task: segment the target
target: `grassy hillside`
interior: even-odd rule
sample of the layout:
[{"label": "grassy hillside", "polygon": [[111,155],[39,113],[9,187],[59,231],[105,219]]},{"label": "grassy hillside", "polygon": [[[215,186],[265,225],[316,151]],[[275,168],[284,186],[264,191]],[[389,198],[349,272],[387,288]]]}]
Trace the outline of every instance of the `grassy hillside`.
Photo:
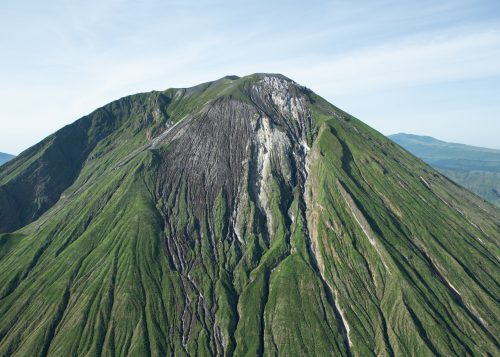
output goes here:
[{"label": "grassy hillside", "polygon": [[404,148],[423,160],[451,179],[494,204],[500,207],[500,150],[490,149],[460,144],[444,142],[427,136],[420,136],[409,134],[396,134],[389,137]]},{"label": "grassy hillside", "polygon": [[[0,355],[12,356],[109,356],[220,355],[365,356],[496,355],[499,349],[499,303],[500,211],[449,180],[377,132],[307,89],[282,76],[260,74],[242,78],[230,77],[186,89],[174,89],[131,96],[112,103],[63,129],[0,169],[1,211],[0,263]],[[68,163],[59,153],[75,140],[83,150]],[[40,194],[44,207],[15,198],[26,189],[36,202]],[[21,221],[13,219],[21,212],[34,212]],[[38,189],[28,190],[33,181]]]}]

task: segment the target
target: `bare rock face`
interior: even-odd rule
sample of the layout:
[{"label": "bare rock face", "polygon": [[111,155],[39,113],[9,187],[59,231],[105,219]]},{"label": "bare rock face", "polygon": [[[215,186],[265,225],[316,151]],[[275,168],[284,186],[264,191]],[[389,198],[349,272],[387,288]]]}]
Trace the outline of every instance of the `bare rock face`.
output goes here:
[{"label": "bare rock face", "polygon": [[500,211],[459,187],[369,127],[330,104],[306,88],[281,75],[257,74],[246,77],[227,77],[195,87],[140,94],[115,101],[59,131],[0,169],[0,231],[0,291],[0,355],[345,355],[350,356],[393,355],[495,355],[498,351]]}]

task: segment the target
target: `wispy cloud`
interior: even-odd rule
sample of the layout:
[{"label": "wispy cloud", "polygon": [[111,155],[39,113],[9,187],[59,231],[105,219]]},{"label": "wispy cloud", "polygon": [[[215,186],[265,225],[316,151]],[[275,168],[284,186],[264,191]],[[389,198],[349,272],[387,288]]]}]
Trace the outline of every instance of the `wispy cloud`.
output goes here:
[{"label": "wispy cloud", "polygon": [[[350,2],[340,1],[313,1],[307,4],[296,2],[247,2],[236,4],[228,1],[170,2],[152,0],[136,2],[121,0],[79,2],[60,0],[43,5],[35,2],[24,12],[21,3],[10,3],[0,15],[0,45],[5,52],[0,59],[0,144],[0,150],[18,152],[61,126],[118,97],[136,92],[192,85],[228,74],[246,75],[255,72],[280,72],[311,88],[328,99],[349,103],[351,110],[368,115],[362,119],[388,117],[383,126],[373,121],[380,128],[399,125],[388,112],[378,108],[366,114],[362,101],[368,94],[396,91],[406,92],[424,96],[444,83],[486,79],[500,76],[500,14],[500,6],[495,1],[477,0],[404,2],[391,0]],[[490,107],[495,92],[474,105]],[[411,110],[411,116],[418,115],[419,110],[415,105]],[[436,112],[448,112],[434,104]],[[413,88],[426,87],[420,94]],[[489,88],[500,89],[500,85]]]},{"label": "wispy cloud", "polygon": [[358,93],[369,90],[408,87],[448,81],[455,81],[500,75],[500,30],[485,30],[465,35],[449,35],[443,36],[439,33],[433,33],[419,39],[407,39],[395,42],[389,42],[379,45],[349,52],[339,56],[315,58],[310,59],[312,66],[305,69],[302,78],[316,78],[320,80],[318,84],[324,91],[333,91],[333,94]]}]

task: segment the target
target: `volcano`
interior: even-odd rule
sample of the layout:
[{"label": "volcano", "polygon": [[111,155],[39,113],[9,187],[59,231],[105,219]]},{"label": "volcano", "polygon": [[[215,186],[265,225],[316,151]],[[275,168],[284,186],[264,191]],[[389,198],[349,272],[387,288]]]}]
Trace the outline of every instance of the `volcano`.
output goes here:
[{"label": "volcano", "polygon": [[370,127],[283,75],[256,74],[244,77],[230,76],[194,87],[136,94],[113,102],[63,128],[0,167],[0,356],[163,356],[167,355],[406,356],[499,355],[500,243],[500,210],[460,187]]}]

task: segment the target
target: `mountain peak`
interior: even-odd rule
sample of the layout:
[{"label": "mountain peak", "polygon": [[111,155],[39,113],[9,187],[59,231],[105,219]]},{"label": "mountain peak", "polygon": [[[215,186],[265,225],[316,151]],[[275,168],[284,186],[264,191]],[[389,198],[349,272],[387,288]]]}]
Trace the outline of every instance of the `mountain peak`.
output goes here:
[{"label": "mountain peak", "polygon": [[252,74],[245,77],[254,77],[260,79],[270,79],[274,78],[275,79],[282,80],[295,83],[295,82],[286,76],[282,74],[278,73],[256,73]]}]

